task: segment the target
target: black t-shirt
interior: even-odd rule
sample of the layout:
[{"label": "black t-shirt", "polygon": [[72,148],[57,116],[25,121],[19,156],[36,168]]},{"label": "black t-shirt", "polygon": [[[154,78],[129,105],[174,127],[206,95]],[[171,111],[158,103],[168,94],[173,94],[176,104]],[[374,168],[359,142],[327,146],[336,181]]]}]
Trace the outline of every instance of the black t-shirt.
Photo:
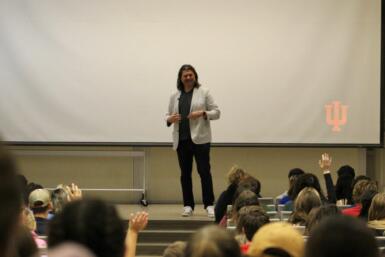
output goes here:
[{"label": "black t-shirt", "polygon": [[179,113],[181,116],[181,121],[179,125],[179,141],[191,139],[189,120],[187,117],[190,113],[193,90],[188,91],[190,92],[186,92],[182,89],[181,94],[179,100],[179,104],[178,109],[179,107]]}]

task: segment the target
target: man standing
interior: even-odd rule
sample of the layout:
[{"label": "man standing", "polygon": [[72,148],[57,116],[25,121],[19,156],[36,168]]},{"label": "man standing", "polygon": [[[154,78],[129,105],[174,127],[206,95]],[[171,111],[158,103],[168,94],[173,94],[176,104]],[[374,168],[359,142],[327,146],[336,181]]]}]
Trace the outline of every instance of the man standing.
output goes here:
[{"label": "man standing", "polygon": [[186,217],[192,215],[195,206],[192,185],[192,171],[193,157],[195,157],[198,172],[201,178],[203,203],[209,217],[214,217],[214,198],[212,178],[210,170],[210,151],[211,135],[210,120],[215,120],[220,118],[220,112],[211,95],[208,89],[201,87],[198,81],[198,75],[194,68],[190,65],[183,65],[178,72],[177,85],[177,92],[171,95],[167,115],[166,114],[167,127],[174,123],[173,136],[173,147],[177,152],[179,164],[181,171],[181,183],[183,195],[184,207],[182,215]]}]

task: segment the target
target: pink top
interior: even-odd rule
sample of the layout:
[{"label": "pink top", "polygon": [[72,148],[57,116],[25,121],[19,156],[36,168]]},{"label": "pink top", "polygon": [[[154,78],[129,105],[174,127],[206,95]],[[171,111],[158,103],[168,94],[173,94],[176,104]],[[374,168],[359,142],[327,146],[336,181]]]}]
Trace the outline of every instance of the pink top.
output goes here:
[{"label": "pink top", "polygon": [[38,248],[47,248],[47,244],[45,240],[41,238],[39,238],[39,236],[35,233],[37,232],[31,231],[32,236]]}]

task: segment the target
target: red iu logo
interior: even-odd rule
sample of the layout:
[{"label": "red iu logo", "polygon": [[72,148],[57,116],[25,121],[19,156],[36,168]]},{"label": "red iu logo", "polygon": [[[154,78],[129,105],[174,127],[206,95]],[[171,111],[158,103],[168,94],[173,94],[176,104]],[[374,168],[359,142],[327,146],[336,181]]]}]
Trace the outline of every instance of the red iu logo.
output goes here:
[{"label": "red iu logo", "polygon": [[341,130],[340,126],[346,125],[347,121],[347,112],[348,106],[346,105],[342,105],[341,102],[337,101],[333,101],[331,104],[325,105],[326,117],[326,123],[330,126],[332,126],[332,131],[335,132],[340,132]]}]

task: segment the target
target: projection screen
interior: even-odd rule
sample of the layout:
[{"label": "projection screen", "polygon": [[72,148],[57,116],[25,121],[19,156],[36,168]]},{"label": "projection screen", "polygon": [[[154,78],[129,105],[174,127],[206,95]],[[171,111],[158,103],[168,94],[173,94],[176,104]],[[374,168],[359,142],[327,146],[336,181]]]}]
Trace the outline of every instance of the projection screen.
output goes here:
[{"label": "projection screen", "polygon": [[182,64],[192,64],[198,71],[200,84],[209,89],[221,111],[221,118],[211,123],[214,143],[259,144],[380,144],[381,0],[269,0],[211,1],[149,0],[135,1],[109,0],[1,0],[0,5],[0,132],[6,141],[33,143],[128,143],[159,144],[171,142],[171,128],[166,127],[164,119],[171,93],[176,90],[177,71]]}]

